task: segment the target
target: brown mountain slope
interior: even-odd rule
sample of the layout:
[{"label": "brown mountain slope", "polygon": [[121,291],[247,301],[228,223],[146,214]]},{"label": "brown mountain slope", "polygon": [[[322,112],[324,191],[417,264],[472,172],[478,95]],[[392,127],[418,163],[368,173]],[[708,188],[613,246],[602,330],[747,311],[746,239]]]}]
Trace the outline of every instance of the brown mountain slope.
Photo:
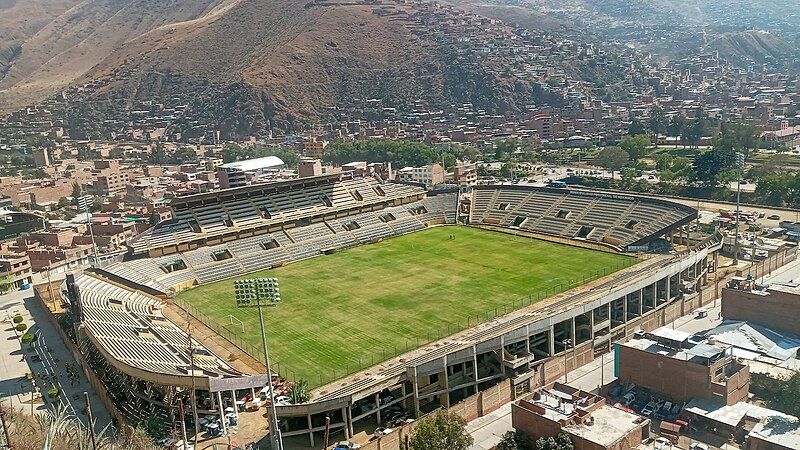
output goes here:
[{"label": "brown mountain slope", "polygon": [[27,39],[34,35],[50,22],[73,6],[78,4],[80,0],[0,0],[0,81],[10,68],[12,61],[21,55],[22,46]]},{"label": "brown mountain slope", "polygon": [[109,82],[90,97],[94,111],[79,110],[75,113],[103,118],[124,116],[137,100],[156,100],[180,97],[201,122],[219,125],[225,135],[232,136],[264,129],[268,120],[282,129],[293,129],[295,120],[317,118],[330,107],[345,104],[352,98],[382,98],[387,105],[407,105],[419,98],[440,106],[458,102],[472,102],[491,111],[509,111],[530,100],[530,85],[507,82],[479,61],[455,53],[457,35],[434,30],[429,21],[434,22],[439,11],[421,13],[411,5],[396,3],[315,3],[292,0],[276,0],[267,5],[261,0],[241,0],[222,11],[188,22],[159,28],[128,42],[91,70],[87,76]]},{"label": "brown mountain slope", "polygon": [[[20,50],[0,79],[0,107],[17,107],[42,98],[65,87],[80,77],[129,40],[138,37],[160,27],[213,14],[214,9],[227,0],[85,0],[73,7],[65,10],[41,27],[33,27],[34,33],[17,42]],[[36,0],[31,3],[20,2],[13,6],[17,11],[16,27],[25,20],[25,14],[36,14],[38,10],[57,11],[68,5],[67,0]]]}]

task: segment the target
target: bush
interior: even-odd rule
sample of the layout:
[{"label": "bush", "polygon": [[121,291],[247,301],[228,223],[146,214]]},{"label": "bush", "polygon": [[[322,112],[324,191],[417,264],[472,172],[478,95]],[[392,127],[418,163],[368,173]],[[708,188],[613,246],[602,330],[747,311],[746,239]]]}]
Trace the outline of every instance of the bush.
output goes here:
[{"label": "bush", "polygon": [[19,332],[24,332],[27,330],[28,326],[24,323],[18,323],[15,328]]},{"label": "bush", "polygon": [[15,324],[19,324],[23,322],[23,318],[21,315],[17,315],[13,317],[13,323]]},{"label": "bush", "polygon": [[30,344],[36,341],[38,337],[39,336],[34,333],[30,332],[26,332],[21,338],[23,343]]},{"label": "bush", "polygon": [[58,396],[60,392],[58,388],[54,387],[52,387],[46,391],[49,398],[54,398]]}]

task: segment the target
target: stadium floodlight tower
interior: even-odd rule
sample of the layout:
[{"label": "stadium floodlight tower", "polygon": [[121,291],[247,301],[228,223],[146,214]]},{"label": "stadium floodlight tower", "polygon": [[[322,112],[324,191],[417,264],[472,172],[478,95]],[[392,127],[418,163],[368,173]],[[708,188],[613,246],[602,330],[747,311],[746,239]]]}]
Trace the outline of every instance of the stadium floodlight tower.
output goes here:
[{"label": "stadium floodlight tower", "polygon": [[263,307],[276,307],[280,301],[280,295],[278,282],[277,278],[255,278],[257,279],[240,280],[234,281],[234,285],[237,308],[257,308],[259,312],[259,318],[266,369],[269,381],[268,388],[271,408],[270,413],[270,431],[271,446],[273,450],[283,450],[282,440],[278,424],[270,363],[266,331],[264,326]]}]

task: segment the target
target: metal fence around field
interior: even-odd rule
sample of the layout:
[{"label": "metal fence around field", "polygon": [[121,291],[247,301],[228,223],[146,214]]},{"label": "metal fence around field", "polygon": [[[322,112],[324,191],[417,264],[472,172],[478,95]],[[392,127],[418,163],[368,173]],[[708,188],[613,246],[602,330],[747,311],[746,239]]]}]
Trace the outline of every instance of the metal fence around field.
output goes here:
[{"label": "metal fence around field", "polygon": [[[632,258],[606,268],[596,270],[583,277],[557,283],[539,291],[509,301],[505,304],[476,315],[462,316],[440,328],[435,332],[429,332],[424,337],[408,338],[367,356],[357,357],[341,362],[338,367],[310,376],[300,376],[287,364],[271,355],[270,359],[272,371],[292,382],[303,378],[313,387],[319,387],[421,347],[427,344],[495,319],[502,316],[532,305],[540,301],[630,267],[639,263],[641,259]],[[226,327],[220,320],[209,316],[181,299],[173,298],[171,301],[234,345],[254,358],[264,363],[262,346],[254,344]]]}]

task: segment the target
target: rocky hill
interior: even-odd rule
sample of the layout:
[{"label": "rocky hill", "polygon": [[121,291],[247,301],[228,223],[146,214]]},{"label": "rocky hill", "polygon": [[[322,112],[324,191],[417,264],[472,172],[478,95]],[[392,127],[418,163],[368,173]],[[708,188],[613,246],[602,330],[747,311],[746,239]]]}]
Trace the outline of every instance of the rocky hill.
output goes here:
[{"label": "rocky hill", "polygon": [[[125,117],[139,102],[181,98],[203,122],[216,124],[229,137],[264,129],[267,122],[289,131],[305,120],[318,117],[350,99],[381,98],[385,105],[409,105],[418,99],[435,106],[469,101],[482,108],[501,113],[516,110],[530,101],[531,85],[509,79],[502,69],[466,50],[461,40],[474,16],[431,4],[370,0],[353,1],[241,0],[87,0],[57,16],[26,39],[0,79],[0,108],[8,111],[37,101],[71,86],[89,86],[72,106],[68,125]],[[500,28],[500,34],[513,30]]]}]

